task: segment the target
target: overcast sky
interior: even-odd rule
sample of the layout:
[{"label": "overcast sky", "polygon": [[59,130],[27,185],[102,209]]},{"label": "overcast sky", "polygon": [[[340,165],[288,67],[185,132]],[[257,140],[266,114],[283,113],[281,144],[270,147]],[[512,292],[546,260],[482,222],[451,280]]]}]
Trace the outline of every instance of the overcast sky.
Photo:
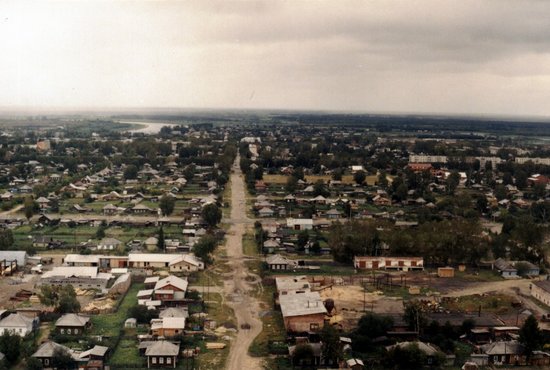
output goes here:
[{"label": "overcast sky", "polygon": [[348,110],[372,112],[419,112],[520,115],[550,115],[550,1],[464,1],[387,1],[297,1],[227,2],[197,1],[141,2],[131,1],[81,2],[1,0],[0,8],[0,107],[65,108],[125,107],[260,108]]}]

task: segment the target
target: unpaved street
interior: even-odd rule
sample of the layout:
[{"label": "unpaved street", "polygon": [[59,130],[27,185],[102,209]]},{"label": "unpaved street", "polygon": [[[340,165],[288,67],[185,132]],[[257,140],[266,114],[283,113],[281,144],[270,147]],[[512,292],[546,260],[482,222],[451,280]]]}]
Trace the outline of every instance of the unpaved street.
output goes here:
[{"label": "unpaved street", "polygon": [[[251,287],[245,280],[246,276],[250,274],[244,263],[242,247],[242,239],[247,227],[251,227],[253,221],[246,217],[245,186],[239,166],[239,157],[236,158],[231,176],[231,211],[230,218],[223,221],[231,225],[226,239],[228,262],[232,269],[231,278],[224,281],[224,294],[229,306],[234,309],[238,327],[237,335],[231,344],[230,351],[226,366],[227,370],[253,370],[261,368],[260,359],[249,356],[248,349],[253,340],[262,331],[262,323],[258,317],[259,305],[258,301],[249,295]],[[251,325],[249,329],[242,329],[243,324]]]}]

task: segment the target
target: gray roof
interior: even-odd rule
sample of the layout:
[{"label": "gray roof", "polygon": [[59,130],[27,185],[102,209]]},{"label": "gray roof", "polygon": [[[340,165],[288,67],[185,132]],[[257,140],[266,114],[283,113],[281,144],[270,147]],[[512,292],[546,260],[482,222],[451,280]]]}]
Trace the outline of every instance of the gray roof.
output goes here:
[{"label": "gray roof", "polygon": [[179,346],[167,341],[157,341],[148,346],[145,353],[146,356],[177,356],[179,352]]},{"label": "gray roof", "polygon": [[520,343],[516,341],[502,341],[500,342],[495,342],[481,346],[481,348],[485,354],[490,355],[517,354],[523,354],[526,348]]},{"label": "gray roof", "polygon": [[533,282],[534,285],[545,291],[550,293],[550,280],[543,280],[541,281],[537,281]]},{"label": "gray roof", "polygon": [[432,356],[440,352],[436,347],[428,343],[420,342],[422,341],[418,341],[410,342],[407,341],[403,342],[397,343],[394,345],[386,347],[387,350],[390,350],[399,347],[400,349],[404,349],[408,348],[413,345],[417,345],[420,351],[429,356]]},{"label": "gray roof", "polygon": [[69,348],[57,343],[52,341],[48,341],[48,342],[43,343],[38,349],[31,357],[49,358],[53,356],[54,352],[57,348],[59,348],[66,351],[70,353],[72,353],[72,352]]},{"label": "gray roof", "polygon": [[171,318],[169,317],[178,318],[176,317],[182,318],[186,318],[189,316],[187,311],[184,310],[180,308],[169,307],[171,308],[167,308],[159,313],[159,318]]},{"label": "gray roof", "polygon": [[0,328],[24,328],[28,330],[32,330],[33,324],[34,319],[31,318],[19,313],[13,313],[0,320]]},{"label": "gray roof", "polygon": [[99,244],[102,245],[119,245],[123,243],[119,240],[114,238],[105,238],[101,240]]},{"label": "gray roof", "polygon": [[500,271],[517,271],[512,265],[511,263],[506,261],[501,258],[500,258],[496,260],[495,259],[494,266]]},{"label": "gray roof", "polygon": [[85,326],[89,321],[90,319],[89,317],[83,316],[76,314],[72,313],[68,313],[60,317],[56,322],[55,326],[62,326],[81,327]]},{"label": "gray roof", "polygon": [[109,349],[109,347],[97,345],[94,346],[94,347],[88,350],[81,353],[80,353],[79,357],[81,358],[85,358],[90,356],[103,357],[105,356]]},{"label": "gray roof", "polygon": [[317,314],[327,314],[327,311],[318,292],[303,292],[305,293],[300,293],[281,295],[279,297],[279,301],[283,317],[289,317],[310,315]]},{"label": "gray roof", "polygon": [[26,264],[27,258],[27,253],[24,251],[0,251],[0,260],[6,260],[11,261],[16,260],[18,265],[19,266],[23,266]]},{"label": "gray roof", "polygon": [[285,257],[278,254],[276,254],[270,256],[266,258],[266,262],[269,266],[274,264],[279,265],[289,265],[296,266],[298,265],[297,261],[291,260]]}]

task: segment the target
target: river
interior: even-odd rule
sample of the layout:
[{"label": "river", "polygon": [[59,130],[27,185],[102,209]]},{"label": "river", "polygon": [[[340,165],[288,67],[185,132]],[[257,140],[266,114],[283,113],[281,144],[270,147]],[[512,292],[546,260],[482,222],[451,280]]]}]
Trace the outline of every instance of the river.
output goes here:
[{"label": "river", "polygon": [[120,123],[133,124],[137,124],[143,126],[139,128],[129,130],[129,132],[135,133],[154,134],[158,134],[163,126],[168,126],[173,127],[177,125],[173,123],[156,122],[134,121],[117,121]]}]

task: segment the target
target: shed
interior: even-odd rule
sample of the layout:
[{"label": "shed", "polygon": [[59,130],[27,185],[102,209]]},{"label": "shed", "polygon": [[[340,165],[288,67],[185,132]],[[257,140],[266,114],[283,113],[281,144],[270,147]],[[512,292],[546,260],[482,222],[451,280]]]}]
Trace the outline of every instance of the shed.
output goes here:
[{"label": "shed", "polygon": [[447,267],[449,266],[445,267],[439,267],[437,273],[438,273],[438,277],[443,278],[451,278],[455,276],[455,269],[452,267]]},{"label": "shed", "polygon": [[137,324],[137,322],[136,318],[129,318],[125,321],[124,326],[126,328],[136,328]]}]

